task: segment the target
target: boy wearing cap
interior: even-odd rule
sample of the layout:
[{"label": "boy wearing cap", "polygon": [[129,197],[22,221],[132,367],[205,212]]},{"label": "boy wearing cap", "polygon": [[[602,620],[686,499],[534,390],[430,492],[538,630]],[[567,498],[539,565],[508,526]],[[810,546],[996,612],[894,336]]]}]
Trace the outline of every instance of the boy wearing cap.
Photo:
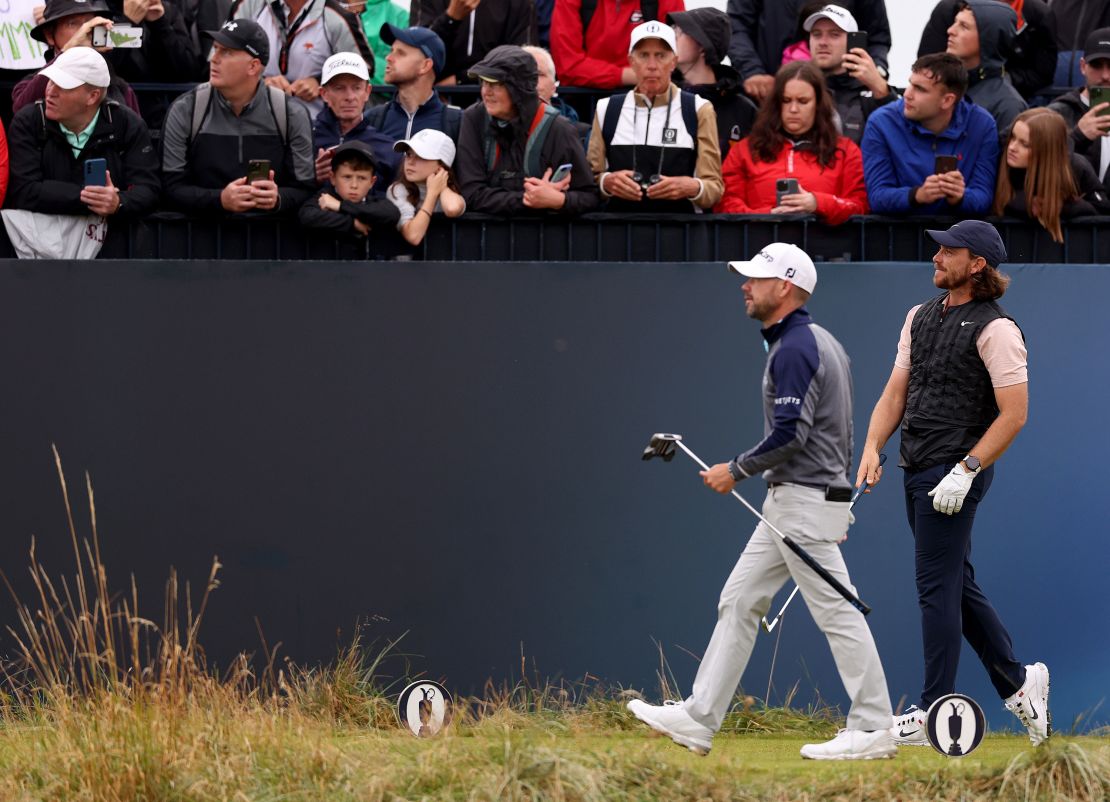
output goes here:
[{"label": "boy wearing cap", "polygon": [[681,88],[709,100],[715,109],[721,158],[723,163],[732,144],[741,140],[750,133],[757,111],[755,106],[743,93],[739,75],[732,67],[721,63],[727,52],[730,30],[728,17],[723,11],[709,7],[701,7],[690,11],[669,13],[665,19],[674,27],[676,43],[677,70],[681,75]]},{"label": "boy wearing cap", "polygon": [[303,226],[359,237],[368,236],[374,226],[390,232],[396,224],[399,216],[395,205],[383,197],[371,197],[371,191],[377,179],[378,167],[375,154],[370,147],[357,140],[338,146],[332,154],[332,178],[300,208],[299,219]]},{"label": "boy wearing cap", "polygon": [[233,0],[229,20],[252,20],[262,28],[269,40],[268,58],[264,63],[264,74],[267,84],[276,87],[308,104],[315,115],[324,107],[319,97],[320,80],[324,61],[336,52],[356,52],[365,60],[370,75],[374,75],[374,58],[357,16],[349,11],[341,0]]},{"label": "boy wearing cap", "polygon": [[862,139],[868,117],[878,108],[896,99],[896,96],[866,50],[862,48],[847,49],[847,34],[857,32],[858,26],[854,16],[845,8],[835,5],[827,5],[805,18],[803,28],[809,35],[809,47],[812,62],[822,71],[829,89],[835,100],[843,134],[858,145]]},{"label": "boy wearing cap", "polygon": [[[232,20],[208,34],[213,40],[209,80],[176,99],[169,109],[163,129],[163,180],[168,199],[181,211],[201,214],[246,213],[294,213],[315,188],[311,122],[305,105],[288,99],[280,89],[267,87],[261,76],[269,54],[269,39],[260,26],[249,20]],[[250,182],[246,179],[250,161],[269,161],[270,177]]]},{"label": "boy wearing cap", "polygon": [[381,37],[391,48],[386,60],[385,81],[396,88],[396,93],[387,103],[376,106],[369,111],[368,118],[375,128],[393,141],[404,139],[425,128],[432,128],[443,132],[457,143],[462,114],[461,109],[443,103],[434,89],[437,77],[443,70],[446,58],[444,45],[437,34],[427,28],[419,27],[400,28],[390,23],[381,27]]},{"label": "boy wearing cap", "polygon": [[716,116],[710,101],[675,87],[670,78],[677,64],[675,33],[671,27],[654,20],[640,25],[632,33],[628,58],[636,77],[635,90],[603,99],[597,103],[587,155],[603,198],[608,199],[608,211],[663,213],[686,213],[711,209],[724,193]]},{"label": "boy wearing cap", "polygon": [[1105,184],[1107,168],[1110,163],[1110,144],[1106,138],[1110,131],[1110,114],[1105,113],[1110,106],[1105,102],[1091,106],[1089,88],[1095,86],[1110,86],[1110,28],[1101,28],[1089,33],[1085,43],[1085,52],[1080,61],[1080,69],[1085,86],[1062,95],[1047,107],[1062,115],[1071,129],[1071,143],[1075,153],[1087,159],[1095,170],[1100,180]]},{"label": "boy wearing cap", "polygon": [[[850,519],[852,440],[852,384],[849,360],[838,340],[814,322],[804,305],[816,287],[817,275],[812,260],[796,245],[772,242],[750,261],[729,262],[729,270],[748,278],[742,286],[746,315],[763,324],[762,335],[768,354],[762,382],[765,418],[763,440],[737,457],[701,472],[705,485],[720,494],[731,493],[737,483],[759,474],[769,485],[762,511],[766,519],[797,542],[847,588],[853,588],[838,544],[846,538]],[[722,589],[716,625],[697,672],[691,695],[680,703],[657,706],[633,699],[627,706],[640,720],[698,754],[707,754],[728,710],[749,659],[759,626],[775,594],[790,577],[796,582],[817,625],[826,636],[851,703],[846,726],[832,741],[802,747],[803,758],[826,760],[891,758],[897,751],[889,732],[891,707],[881,662],[865,617],[761,524],[754,531]]]},{"label": "boy wearing cap", "polygon": [[925,678],[920,700],[893,721],[892,735],[899,744],[926,744],[925,713],[937,699],[954,692],[963,637],[980,659],[1005,706],[1021,720],[1035,746],[1050,735],[1049,673],[1043,662],[1024,666],[1014,656],[1011,638],[977,581],[970,559],[972,523],[993,479],[994,465],[1027,422],[1028,378],[1024,335],[998,303],[1010,280],[997,269],[1008,256],[996,228],[980,220],[965,220],[944,231],[927,231],[939,248],[933,259],[933,284],[944,292],[910,310],[903,325],[892,373],[871,417],[855,484],[876,485],[882,476],[878,453],[897,427],[901,429],[900,464],[903,468],[907,516],[914,539],[915,571],[922,620]]},{"label": "boy wearing cap", "polygon": [[[42,71],[47,80],[45,100],[25,107],[13,117],[9,138],[10,181],[6,203],[8,208],[63,215],[98,215],[114,220],[120,218],[140,219],[155,208],[160,190],[156,158],[145,123],[135,113],[104,97],[111,78],[104,58],[92,48],[76,47],[67,50]],[[109,257],[127,257],[128,226],[110,224],[100,254]],[[106,180],[104,186],[85,186],[85,163],[94,159],[106,160]]]},{"label": "boy wearing cap", "polygon": [[360,141],[369,145],[374,152],[381,171],[376,182],[377,191],[381,192],[393,181],[399,161],[392,147],[393,141],[370,125],[365,107],[370,95],[369,75],[363,60],[357,53],[336,53],[324,63],[320,95],[326,107],[313,119],[313,139],[316,157],[315,166],[316,182],[321,183],[331,178],[331,149],[347,141]]}]

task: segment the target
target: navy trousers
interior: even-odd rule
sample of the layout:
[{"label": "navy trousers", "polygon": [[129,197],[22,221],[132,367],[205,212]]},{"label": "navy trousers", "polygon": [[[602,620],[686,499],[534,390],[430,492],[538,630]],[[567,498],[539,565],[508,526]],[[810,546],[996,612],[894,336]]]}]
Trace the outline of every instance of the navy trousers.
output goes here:
[{"label": "navy trousers", "polygon": [[966,638],[985,667],[997,692],[1004,699],[1016,692],[1025,681],[1025,668],[1013,655],[1011,638],[988,599],[975,581],[974,570],[970,560],[972,527],[977,507],[989,488],[993,478],[993,466],[986,468],[976,477],[959,513],[950,516],[937,512],[928,494],[951,469],[954,464],[942,464],[917,472],[906,471],[904,479],[907,516],[915,541],[916,582],[921,613],[925,668],[924,685],[918,706],[924,710],[939,697],[954,692],[962,639]]}]

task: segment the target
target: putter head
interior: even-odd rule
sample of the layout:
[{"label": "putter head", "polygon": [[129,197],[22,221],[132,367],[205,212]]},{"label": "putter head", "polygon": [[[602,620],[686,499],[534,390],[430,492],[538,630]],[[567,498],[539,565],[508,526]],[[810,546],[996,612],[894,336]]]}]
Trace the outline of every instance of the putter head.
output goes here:
[{"label": "putter head", "polygon": [[766,633],[770,633],[776,624],[769,623],[764,615],[761,620],[761,624],[763,629]]},{"label": "putter head", "polygon": [[660,457],[667,463],[672,460],[676,452],[676,445],[677,441],[681,440],[682,436],[677,434],[657,433],[652,435],[649,445],[644,450],[642,457],[643,460],[649,460],[654,457]]}]

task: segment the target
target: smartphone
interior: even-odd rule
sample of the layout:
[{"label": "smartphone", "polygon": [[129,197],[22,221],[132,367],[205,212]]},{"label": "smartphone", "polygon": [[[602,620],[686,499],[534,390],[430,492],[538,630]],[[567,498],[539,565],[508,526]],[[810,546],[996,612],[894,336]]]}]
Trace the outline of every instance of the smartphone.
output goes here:
[{"label": "smartphone", "polygon": [[84,162],[84,186],[107,186],[107,163],[105,158],[96,158],[94,159],[89,159]]},{"label": "smartphone", "polygon": [[556,183],[560,182],[571,173],[573,166],[571,163],[566,163],[559,166],[552,175],[549,182]]},{"label": "smartphone", "polygon": [[94,26],[91,35],[91,43],[94,48],[141,48],[143,31],[141,27],[125,25],[115,25],[110,30],[105,26]]},{"label": "smartphone", "polygon": [[856,48],[867,49],[868,41],[868,33],[865,31],[847,32],[847,51],[849,52]]},{"label": "smartphone", "polygon": [[268,180],[271,168],[271,164],[269,160],[263,160],[253,159],[248,162],[248,168],[246,178],[248,184],[261,180]]},{"label": "smartphone", "polygon": [[954,155],[935,155],[934,174],[940,174],[958,170],[958,158]]},{"label": "smartphone", "polygon": [[781,206],[783,197],[787,195],[798,194],[799,190],[799,185],[797,179],[790,178],[776,180],[776,206]]},{"label": "smartphone", "polygon": [[[1091,108],[1101,103],[1110,102],[1110,87],[1100,86],[1093,86],[1088,89],[1090,104]],[[1099,112],[1097,116],[1104,116],[1110,114],[1110,107]]]}]

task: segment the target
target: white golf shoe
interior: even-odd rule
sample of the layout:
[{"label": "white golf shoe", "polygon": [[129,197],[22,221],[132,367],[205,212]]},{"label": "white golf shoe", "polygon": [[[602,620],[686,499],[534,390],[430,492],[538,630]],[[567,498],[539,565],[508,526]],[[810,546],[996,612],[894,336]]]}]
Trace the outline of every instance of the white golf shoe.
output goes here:
[{"label": "white golf shoe", "polygon": [[1039,662],[1032,665],[1026,665],[1026,678],[1021,690],[1003,702],[1007,710],[1015,714],[1027,729],[1031,742],[1035,746],[1047,739],[1052,734],[1051,717],[1048,701],[1050,686],[1050,676],[1047,667]]},{"label": "white golf shoe", "polygon": [[639,699],[634,699],[628,702],[627,707],[637,718],[655,730],[671,738],[674,742],[687,748],[699,755],[706,755],[710,752],[713,730],[697,722],[684,710],[682,702],[667,701],[661,706],[651,705]]},{"label": "white golf shoe", "polygon": [[888,729],[868,732],[861,730],[841,729],[835,738],[827,742],[819,744],[807,744],[801,748],[800,753],[803,758],[818,760],[860,760],[893,758],[898,750]]},{"label": "white golf shoe", "polygon": [[899,746],[925,746],[929,744],[926,729],[926,712],[921,710],[916,705],[912,705],[901,714],[893,717],[893,725],[889,732],[894,743]]}]

